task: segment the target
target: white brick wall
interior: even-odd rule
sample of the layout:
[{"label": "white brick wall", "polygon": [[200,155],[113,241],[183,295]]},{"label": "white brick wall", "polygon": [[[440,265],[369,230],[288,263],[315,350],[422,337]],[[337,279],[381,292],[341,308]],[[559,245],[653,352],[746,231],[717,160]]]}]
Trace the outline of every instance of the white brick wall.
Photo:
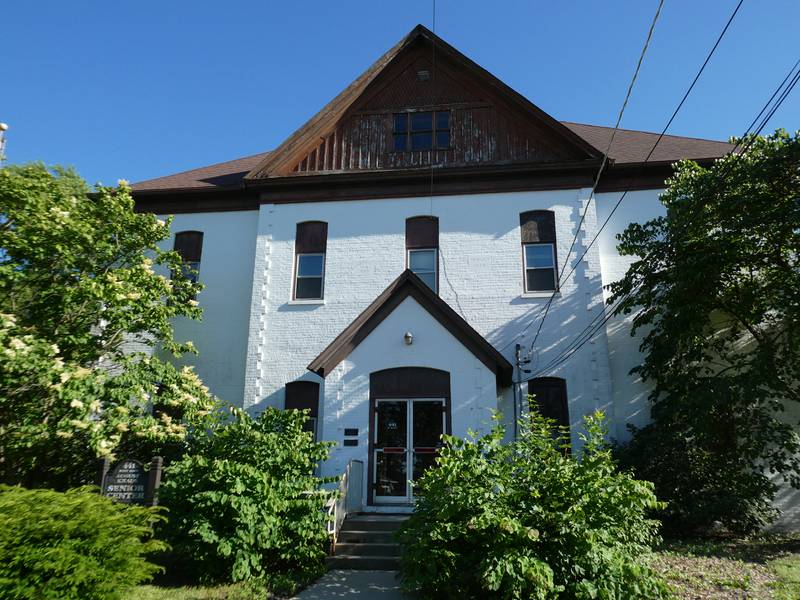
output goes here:
[{"label": "white brick wall", "polygon": [[[529,345],[539,324],[537,317],[548,297],[523,297],[519,213],[536,209],[554,210],[556,217],[558,261],[562,265],[585,205],[588,189],[421,198],[263,205],[260,209],[251,319],[244,405],[255,410],[266,405],[282,406],[284,383],[300,378],[314,378],[305,366],[405,269],[405,218],[432,213],[440,218],[440,295],[513,363],[515,341]],[[602,296],[599,254],[595,246],[566,281],[551,308],[536,345],[534,366],[546,365],[601,308]],[[587,344],[575,357],[551,374],[566,378],[573,424],[598,407],[612,410],[607,351],[603,332],[595,344]],[[319,220],[328,222],[325,304],[299,304],[291,302],[295,228],[298,221]],[[595,235],[597,223],[592,203],[571,256],[571,262],[583,251],[583,245]],[[511,389],[499,401],[500,408],[510,413]],[[523,336],[520,332],[528,323],[532,323]]]},{"label": "white brick wall", "polygon": [[[182,364],[193,364],[197,373],[213,393],[228,401],[241,404],[245,385],[245,364],[249,331],[254,257],[262,253],[256,253],[256,230],[258,215],[257,211],[176,214],[171,227],[173,234],[181,231],[196,230],[204,233],[199,279],[207,287],[196,297],[203,311],[202,322],[180,319],[175,322],[176,339],[193,341],[199,352],[199,356],[187,355],[178,362]],[[173,241],[169,240],[163,247],[172,250]]]}]

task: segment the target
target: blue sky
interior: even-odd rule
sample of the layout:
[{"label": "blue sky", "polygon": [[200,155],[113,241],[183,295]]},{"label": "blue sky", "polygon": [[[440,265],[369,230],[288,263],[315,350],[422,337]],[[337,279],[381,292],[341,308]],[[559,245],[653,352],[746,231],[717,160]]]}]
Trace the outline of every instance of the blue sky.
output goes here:
[{"label": "blue sky", "polygon": [[[74,166],[89,181],[111,184],[120,178],[136,181],[260,152],[275,147],[418,23],[431,27],[431,0],[264,2],[182,0],[48,1],[8,2],[3,11],[3,57],[0,61],[0,120],[8,123],[7,159],[13,163],[35,160]],[[613,126],[658,0],[437,0],[436,33],[557,119]],[[669,133],[722,140],[743,131],[800,54],[800,3],[796,0],[746,0],[725,39]],[[736,0],[667,0],[622,125],[629,129],[661,130],[735,5]],[[768,126],[800,129],[800,90],[795,90]]]}]

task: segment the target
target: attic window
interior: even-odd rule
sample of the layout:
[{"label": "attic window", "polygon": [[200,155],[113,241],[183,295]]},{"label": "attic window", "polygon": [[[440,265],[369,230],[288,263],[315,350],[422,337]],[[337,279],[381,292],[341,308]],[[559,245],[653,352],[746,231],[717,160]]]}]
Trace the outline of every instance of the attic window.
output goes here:
[{"label": "attic window", "polygon": [[395,113],[393,133],[394,137],[394,148],[395,152],[412,151],[421,151],[435,149],[446,149],[450,147],[450,111],[429,111],[427,112],[413,112]]},{"label": "attic window", "polygon": [[417,77],[418,81],[422,82],[426,82],[430,80],[430,72],[427,70],[421,70],[417,72]]}]

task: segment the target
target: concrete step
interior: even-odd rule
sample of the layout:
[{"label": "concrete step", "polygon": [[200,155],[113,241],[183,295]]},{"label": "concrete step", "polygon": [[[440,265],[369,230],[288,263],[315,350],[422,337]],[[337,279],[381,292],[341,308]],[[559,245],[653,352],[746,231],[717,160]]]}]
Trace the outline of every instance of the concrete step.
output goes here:
[{"label": "concrete step", "polygon": [[396,542],[395,531],[382,531],[346,530],[342,529],[339,533],[338,538],[338,543],[370,543],[391,544]]},{"label": "concrete step", "polygon": [[357,530],[362,531],[395,531],[401,527],[404,522],[409,518],[405,515],[354,515],[346,518],[342,526],[343,531]]},{"label": "concrete step", "polygon": [[394,556],[400,556],[400,547],[398,544],[374,543],[342,543],[340,542],[336,544],[335,553],[336,556]]},{"label": "concrete step", "polygon": [[365,570],[396,570],[399,566],[399,558],[395,556],[361,556],[335,555],[326,558],[326,566],[330,569]]}]

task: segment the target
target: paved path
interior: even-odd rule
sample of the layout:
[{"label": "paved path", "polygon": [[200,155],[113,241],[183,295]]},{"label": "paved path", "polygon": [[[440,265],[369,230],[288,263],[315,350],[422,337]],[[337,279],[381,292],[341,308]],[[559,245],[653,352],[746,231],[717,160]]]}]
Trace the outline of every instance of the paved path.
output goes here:
[{"label": "paved path", "polygon": [[292,600],[331,600],[343,598],[347,599],[370,600],[409,600],[410,596],[405,595],[401,590],[396,571],[338,570],[331,570],[318,580],[300,593]]}]

